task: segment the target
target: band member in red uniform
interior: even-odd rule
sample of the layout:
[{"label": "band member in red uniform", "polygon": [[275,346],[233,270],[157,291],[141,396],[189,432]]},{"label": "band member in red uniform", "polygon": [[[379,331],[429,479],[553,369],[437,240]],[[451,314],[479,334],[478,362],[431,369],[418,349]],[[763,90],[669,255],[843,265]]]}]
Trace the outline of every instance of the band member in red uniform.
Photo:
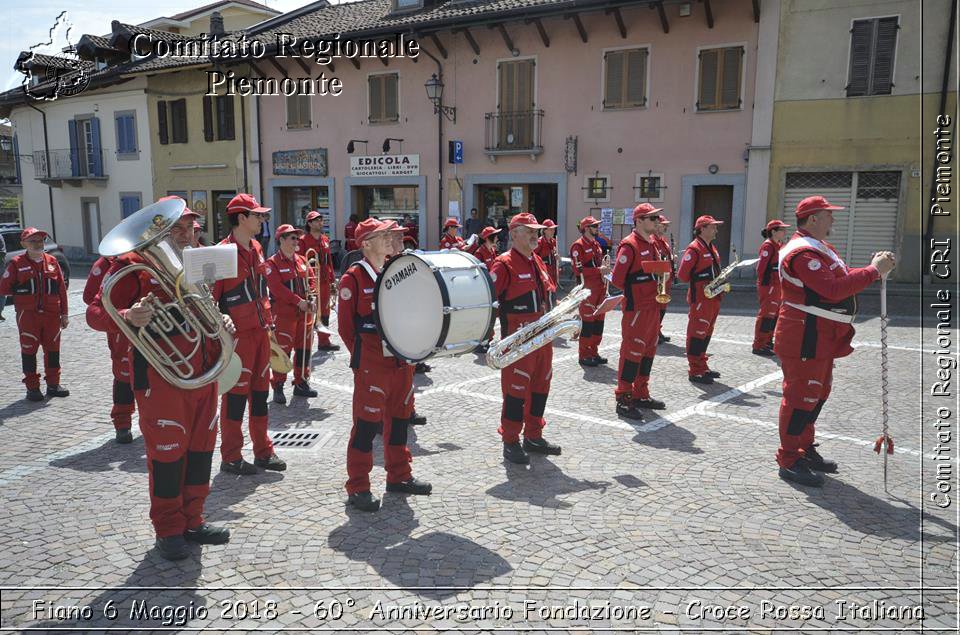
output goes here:
[{"label": "band member in red uniform", "polygon": [[[561,447],[544,439],[542,432],[546,423],[543,417],[551,384],[553,346],[546,345],[501,370],[501,386],[503,398],[500,431],[504,446],[503,453],[505,460],[519,464],[529,464],[528,452],[552,455],[561,455]],[[522,213],[514,216],[509,224],[512,249],[496,258],[490,272],[499,306],[501,337],[506,337],[525,325],[537,320],[546,312],[548,295],[554,288],[546,267],[535,251],[538,243],[538,230],[543,228],[532,213]],[[521,446],[520,440],[521,430],[524,438]]]},{"label": "band member in red uniform", "polygon": [[607,363],[607,359],[599,355],[599,346],[602,339],[604,324],[604,314],[593,318],[593,313],[606,297],[607,285],[604,277],[612,270],[604,261],[600,245],[596,238],[599,232],[600,221],[589,215],[578,223],[582,236],[573,243],[570,250],[572,267],[574,276],[581,279],[585,287],[591,291],[590,297],[579,305],[579,314],[582,320],[582,329],[579,339],[579,363],[584,366],[596,366]]},{"label": "band member in red uniform", "polygon": [[[664,254],[671,263],[671,275],[666,284],[666,294],[669,295],[672,288],[673,280],[676,275],[676,257],[671,246],[669,241],[666,236],[671,222],[665,215],[661,214],[658,218],[656,231],[654,236],[660,249],[661,254]],[[660,329],[658,335],[658,343],[670,342],[670,337],[663,334],[662,329],[662,323],[667,311],[666,305],[660,305]]]},{"label": "band member in red uniform", "polygon": [[497,255],[498,241],[497,235],[501,230],[491,227],[486,227],[481,230],[480,239],[481,243],[472,254],[485,265],[489,270],[493,262]]},{"label": "band member in red uniform", "polygon": [[703,288],[719,274],[722,268],[718,251],[713,242],[716,237],[719,225],[724,223],[708,215],[702,215],[695,220],[695,238],[687,247],[682,258],[677,275],[678,280],[689,283],[687,298],[689,307],[686,341],[686,352],[689,366],[688,377],[691,382],[705,384],[712,384],[714,379],[719,377],[720,373],[709,369],[707,362],[709,357],[706,353],[719,312],[722,294],[718,295],[713,298],[706,298],[703,293]]},{"label": "band member in red uniform", "polygon": [[[277,228],[275,234],[278,245],[278,251],[266,261],[264,269],[271,300],[271,311],[274,316],[276,327],[275,332],[278,343],[287,355],[294,351],[293,374],[294,396],[316,397],[318,393],[309,386],[310,368],[310,352],[312,348],[312,324],[307,324],[316,310],[315,299],[309,299],[309,270],[306,259],[296,252],[303,232],[291,225],[285,224]],[[281,405],[287,402],[283,389],[287,373],[281,373],[272,370],[273,402]]]},{"label": "band member in red uniform", "polygon": [[465,242],[458,234],[458,230],[461,226],[456,218],[448,218],[444,224],[444,232],[440,239],[439,249],[465,249]]},{"label": "band member in red uniform", "polygon": [[14,257],[7,266],[0,282],[0,296],[13,295],[19,336],[24,383],[27,389],[26,398],[31,401],[43,401],[44,397],[40,389],[40,376],[37,372],[37,353],[42,346],[44,353],[44,368],[47,397],[67,397],[71,393],[60,384],[61,369],[60,360],[61,332],[69,323],[66,287],[58,260],[44,251],[44,241],[48,233],[29,226],[21,232],[20,241],[26,252]]},{"label": "band member in red uniform", "polygon": [[622,332],[617,387],[615,392],[618,415],[632,419],[643,420],[639,408],[664,409],[664,402],[651,398],[648,385],[657,345],[661,305],[656,301],[658,280],[650,273],[645,272],[641,263],[667,259],[654,235],[661,210],[643,202],[633,210],[634,229],[620,242],[612,275],[613,284],[624,290],[625,301],[622,317]]},{"label": "band member in red uniform", "polygon": [[[536,252],[547,267],[552,282],[555,288],[559,288],[558,284],[559,276],[559,268],[560,260],[557,241],[555,237],[556,233],[556,223],[551,219],[547,219],[543,221],[544,228],[538,242],[538,246]],[[554,302],[553,294],[551,294],[550,302],[550,306],[553,306]]]},{"label": "band member in red uniform", "polygon": [[[226,210],[232,231],[220,244],[236,244],[238,257],[237,278],[216,281],[212,293],[222,312],[230,316],[237,330],[237,354],[242,362],[243,371],[237,383],[221,399],[221,471],[240,475],[257,474],[257,466],[267,470],[283,471],[287,464],[277,457],[268,434],[268,398],[270,383],[270,349],[269,330],[275,327],[268,296],[262,248],[253,237],[260,233],[262,223],[269,218],[269,208],[262,207],[252,195],[241,192],[229,202]],[[250,405],[249,428],[255,458],[254,465],[244,461],[241,452],[243,445],[242,421],[248,401]]]},{"label": "band member in red uniform", "polygon": [[359,249],[354,237],[355,230],[360,218],[355,214],[351,214],[349,217],[349,221],[344,228],[344,234],[345,242],[344,247],[347,253],[348,252]]},{"label": "band member in red uniform", "polygon": [[385,468],[387,472],[387,491],[414,494],[430,494],[433,486],[412,476],[412,456],[407,446],[409,419],[413,411],[412,394],[412,379],[404,368],[405,362],[391,356],[385,356],[383,343],[378,334],[373,315],[373,294],[377,277],[394,249],[389,225],[371,217],[358,224],[355,237],[363,252],[365,258],[350,266],[340,281],[338,299],[338,331],[351,354],[350,364],[354,374],[353,423],[347,453],[347,482],[348,504],[364,511],[378,511],[381,501],[371,493],[369,475],[373,462],[373,441],[382,428]]},{"label": "band member in red uniform", "polygon": [[759,305],[759,310],[755,325],[755,334],[752,354],[763,356],[773,356],[773,337],[781,301],[781,283],[779,273],[779,259],[778,252],[785,241],[787,224],[779,220],[771,220],[761,233],[765,240],[759,248],[759,260],[757,264],[757,286]]},{"label": "band member in red uniform", "polygon": [[[185,390],[171,385],[153,368],[136,348],[131,348],[129,369],[133,379],[133,390],[139,412],[139,426],[144,439],[150,488],[150,517],[156,534],[156,547],[161,556],[170,560],[184,559],[189,555],[187,541],[202,544],[224,544],[230,540],[229,529],[207,524],[203,518],[205,500],[208,494],[211,465],[217,434],[217,382],[196,389]],[[163,303],[171,302],[149,272],[141,271],[122,278],[113,288],[110,298],[124,320],[134,329],[142,329],[152,322],[155,310],[146,297],[152,294]],[[103,307],[102,289],[98,291],[86,312],[87,325],[113,336],[125,337]],[[169,239],[178,250],[192,244],[194,213],[185,208],[181,217],[171,230]],[[203,359],[215,359],[220,353],[219,342],[203,338],[201,352],[190,359],[197,376],[210,369],[203,367]],[[132,264],[144,264],[144,260],[134,252],[114,258],[110,271],[111,275]],[[173,333],[168,333],[174,345],[186,355],[194,346]],[[234,328],[228,316],[224,316],[224,325],[231,334]]]},{"label": "band member in red uniform", "polygon": [[194,221],[193,225],[193,229],[194,235],[191,246],[195,248],[197,247],[206,246],[205,238],[204,240],[203,236],[202,229],[198,221]]},{"label": "band member in red uniform", "polygon": [[[323,231],[323,216],[315,210],[308,213],[305,220],[306,224],[304,234],[300,239],[297,253],[305,257],[310,248],[317,252],[317,257],[320,274],[320,287],[318,291],[318,299],[320,311],[320,322],[325,327],[329,327],[329,323],[331,307],[331,292],[335,280],[332,254],[329,240]],[[340,346],[332,343],[329,334],[318,332],[318,351],[330,352],[340,350]]]},{"label": "band member in red uniform", "polygon": [[830,204],[823,196],[812,196],[801,200],[796,209],[797,230],[791,240],[779,250],[782,299],[774,339],[775,353],[780,359],[783,372],[783,395],[779,415],[780,447],[777,454],[780,478],[810,486],[822,486],[824,479],[822,473],[837,473],[836,462],[826,460],[816,451],[815,423],[831,391],[834,359],[852,354],[853,322],[856,311],[856,295],[894,268],[896,259],[891,252],[878,252],[866,268],[849,269],[831,244],[826,241],[833,223],[833,211],[845,208]]}]

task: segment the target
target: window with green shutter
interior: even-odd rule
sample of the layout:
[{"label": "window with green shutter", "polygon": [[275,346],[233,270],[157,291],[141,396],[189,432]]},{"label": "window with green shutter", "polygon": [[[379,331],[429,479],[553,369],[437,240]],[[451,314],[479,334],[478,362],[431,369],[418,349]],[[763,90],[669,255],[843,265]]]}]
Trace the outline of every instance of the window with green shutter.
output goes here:
[{"label": "window with green shutter", "polygon": [[607,109],[633,108],[645,106],[647,101],[646,86],[648,50],[641,48],[606,52],[604,56],[604,88],[603,107]]},{"label": "window with green shutter", "polygon": [[738,109],[742,107],[741,88],[742,84],[744,48],[740,46],[701,50],[699,54],[699,75],[698,98],[696,106],[698,111],[709,111]]},{"label": "window with green shutter", "polygon": [[399,121],[398,84],[399,75],[395,73],[372,75],[368,76],[368,96],[369,110],[368,119],[369,123],[393,123]]},{"label": "window with green shutter", "polygon": [[899,26],[897,17],[885,17],[858,20],[854,21],[851,30],[851,39],[848,83],[846,87],[847,97],[890,94],[893,86],[892,77]]}]

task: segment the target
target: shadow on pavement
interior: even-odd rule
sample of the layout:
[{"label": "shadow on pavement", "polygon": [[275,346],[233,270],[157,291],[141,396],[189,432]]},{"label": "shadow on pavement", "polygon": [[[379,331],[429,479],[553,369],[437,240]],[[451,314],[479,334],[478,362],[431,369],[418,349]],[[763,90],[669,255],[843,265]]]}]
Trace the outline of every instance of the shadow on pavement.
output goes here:
[{"label": "shadow on pavement", "polygon": [[0,425],[3,424],[8,416],[22,416],[34,411],[40,410],[48,405],[50,399],[46,399],[42,402],[35,402],[27,401],[23,396],[1,408],[0,409]]},{"label": "shadow on pavement", "polygon": [[[242,518],[246,514],[230,509],[233,505],[244,500],[255,491],[258,487],[277,484],[284,479],[283,472],[261,471],[257,475],[238,476],[219,471],[219,458],[216,452],[214,458],[210,492],[205,502],[204,517],[211,522],[216,523]],[[264,502],[269,508],[269,502]]]},{"label": "shadow on pavement", "polygon": [[[83,472],[107,472],[117,470],[129,473],[146,473],[147,469],[143,439],[142,435],[138,436],[129,444],[119,445],[111,438],[98,447],[66,457],[50,461],[49,466],[67,468]],[[112,465],[119,462],[117,466]]]},{"label": "shadow on pavement", "polygon": [[573,507],[571,503],[559,500],[558,496],[589,490],[599,490],[603,493],[610,484],[608,481],[596,481],[582,480],[570,477],[548,459],[532,453],[530,466],[517,465],[504,461],[504,465],[507,481],[489,488],[485,493],[503,500],[524,502],[539,507],[563,509]]},{"label": "shadow on pavement", "polygon": [[646,432],[640,432],[632,439],[635,443],[657,449],[662,449],[693,454],[703,454],[703,450],[694,444],[696,436],[688,430],[672,423],[660,429]]}]

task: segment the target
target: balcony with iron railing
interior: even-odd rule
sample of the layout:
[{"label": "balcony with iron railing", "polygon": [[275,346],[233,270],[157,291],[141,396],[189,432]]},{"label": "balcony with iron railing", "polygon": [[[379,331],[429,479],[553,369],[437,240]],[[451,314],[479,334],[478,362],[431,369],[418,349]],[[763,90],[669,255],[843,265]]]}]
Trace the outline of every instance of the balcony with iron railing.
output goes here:
[{"label": "balcony with iron railing", "polygon": [[102,152],[99,150],[58,149],[46,151],[33,151],[34,174],[36,179],[54,186],[60,186],[64,181],[80,187],[85,180],[104,181],[108,178],[104,173]]},{"label": "balcony with iron railing", "polygon": [[485,153],[493,160],[500,155],[520,155],[525,154],[535,157],[543,152],[541,139],[544,110],[531,110],[529,111],[503,112],[493,112],[485,114]]}]

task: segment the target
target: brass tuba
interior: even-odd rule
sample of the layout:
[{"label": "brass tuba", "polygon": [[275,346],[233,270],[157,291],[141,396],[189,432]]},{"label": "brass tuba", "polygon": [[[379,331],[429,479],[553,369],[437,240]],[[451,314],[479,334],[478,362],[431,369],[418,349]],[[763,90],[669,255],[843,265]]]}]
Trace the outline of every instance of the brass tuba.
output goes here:
[{"label": "brass tuba", "polygon": [[711,299],[723,293],[728,293],[732,290],[728,279],[731,274],[740,265],[740,260],[735,248],[732,248],[733,258],[732,262],[720,271],[718,275],[711,280],[705,285],[703,290],[704,296]]},{"label": "brass tuba", "polygon": [[530,323],[508,336],[492,343],[486,354],[486,362],[489,367],[495,369],[505,368],[540,348],[549,344],[558,337],[578,334],[582,326],[581,318],[577,314],[579,305],[590,296],[590,291],[581,284],[576,287],[552,310],[534,322]]},{"label": "brass tuba", "polygon": [[[240,377],[241,366],[239,358],[235,353],[235,339],[226,331],[222,316],[206,283],[190,284],[185,281],[180,252],[170,238],[171,228],[179,220],[186,205],[182,199],[171,199],[152,204],[134,213],[111,230],[101,241],[98,252],[103,256],[117,256],[131,252],[138,254],[146,263],[132,263],[103,280],[101,297],[104,308],[130,342],[165,381],[178,388],[191,391],[219,380],[221,394],[230,389]],[[145,299],[154,309],[154,315],[145,327],[139,329],[129,326],[111,301],[111,291],[123,277],[145,270],[156,280],[169,301],[163,302],[152,294]],[[203,338],[218,339],[221,352],[209,369],[196,376],[192,364],[198,355],[203,356]],[[185,341],[190,350],[185,353],[176,346],[172,337]]]}]

